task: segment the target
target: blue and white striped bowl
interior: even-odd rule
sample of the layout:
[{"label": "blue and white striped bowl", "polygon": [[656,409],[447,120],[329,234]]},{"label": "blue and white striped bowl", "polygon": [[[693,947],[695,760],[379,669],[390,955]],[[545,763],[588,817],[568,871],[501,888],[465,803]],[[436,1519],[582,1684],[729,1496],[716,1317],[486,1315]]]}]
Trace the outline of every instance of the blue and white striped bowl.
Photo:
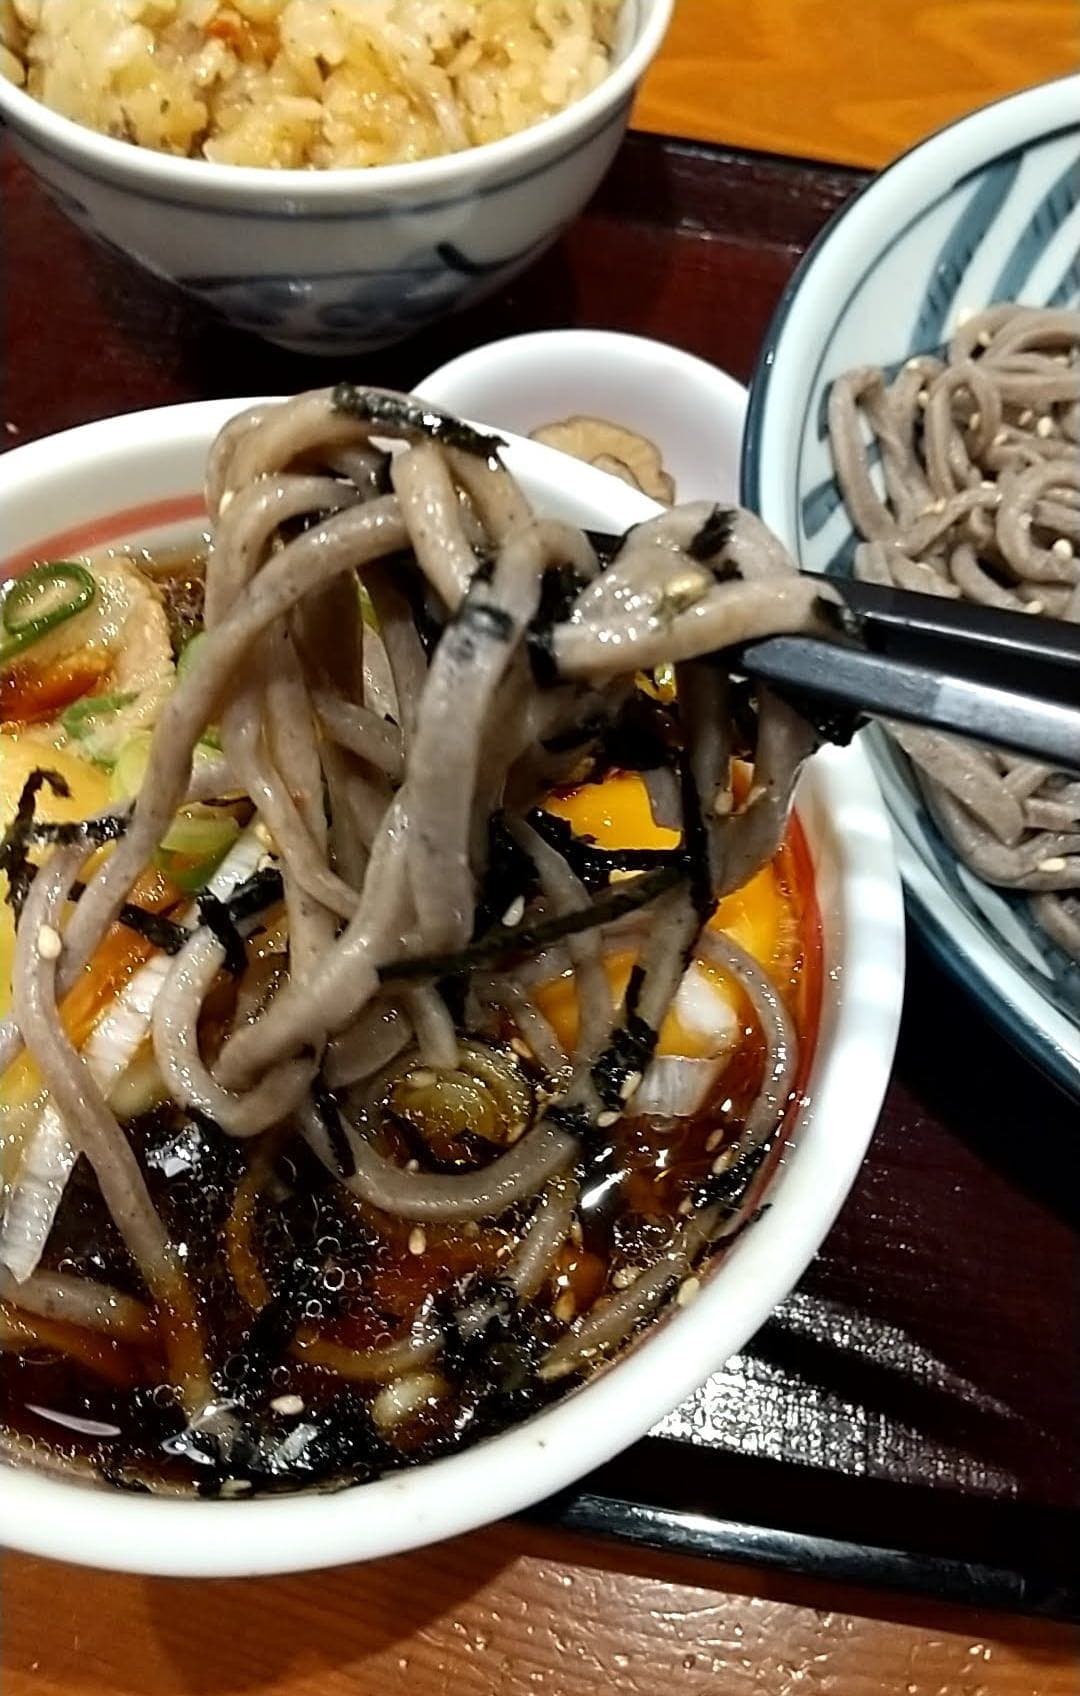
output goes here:
[{"label": "blue and white striped bowl", "polygon": [[[806,257],[776,311],[752,384],[742,474],[742,497],[787,541],[804,569],[848,573],[855,541],[834,480],[826,436],[824,405],[833,379],[851,367],[869,363],[889,367],[948,338],[960,314],[1001,300],[1074,307],[1080,299],[1080,76],[1072,76],[1007,98],[943,129],[900,158],[837,216]],[[1064,1086],[1080,1095],[1080,971],[1031,920],[1026,900],[988,887],[961,866],[927,814],[905,762],[879,731],[872,731],[873,761],[892,816],[911,911],[936,955],[976,994],[997,1026]]]}]

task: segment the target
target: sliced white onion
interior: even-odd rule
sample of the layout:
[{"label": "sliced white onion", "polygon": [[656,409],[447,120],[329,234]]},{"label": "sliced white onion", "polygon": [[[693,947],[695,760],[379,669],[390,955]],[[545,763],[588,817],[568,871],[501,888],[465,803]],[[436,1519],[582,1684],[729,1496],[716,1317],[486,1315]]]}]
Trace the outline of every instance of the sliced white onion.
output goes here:
[{"label": "sliced white onion", "polygon": [[725,1057],[697,1058],[675,1055],[655,1057],[631,1103],[631,1112],[662,1117],[689,1117],[699,1111],[704,1104],[725,1063]]},{"label": "sliced white onion", "polygon": [[442,1396],[446,1389],[445,1380],[433,1372],[419,1372],[395,1379],[381,1390],[373,1400],[371,1410],[373,1421],[381,1430],[390,1431],[411,1419]]},{"label": "sliced white onion", "polygon": [[[9,1195],[0,1232],[0,1261],[20,1283],[33,1273],[43,1252],[77,1154],[60,1113],[49,1103],[26,1139],[20,1165]],[[131,978],[92,1029],[82,1055],[98,1087],[109,1097],[148,1036],[155,1000],[173,962],[167,954],[154,954]],[[208,892],[222,900],[255,873],[265,849],[253,832],[248,830],[237,842],[207,883]],[[191,906],[180,921],[189,926],[197,922],[197,907]]]}]

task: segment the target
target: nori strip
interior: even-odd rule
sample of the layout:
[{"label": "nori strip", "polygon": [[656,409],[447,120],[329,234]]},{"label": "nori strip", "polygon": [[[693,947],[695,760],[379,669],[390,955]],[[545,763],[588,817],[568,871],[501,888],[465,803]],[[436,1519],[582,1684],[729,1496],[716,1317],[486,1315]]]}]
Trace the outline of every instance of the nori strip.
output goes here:
[{"label": "nori strip", "polygon": [[710,918],[716,907],[710,863],[709,836],[704,822],[698,788],[688,758],[684,757],[679,761],[679,779],[683,825],[682,851],[688,868],[691,898],[697,914],[703,925]]},{"label": "nori strip", "polygon": [[0,841],[0,869],[8,878],[7,902],[11,906],[17,924],[21,918],[24,903],[37,870],[29,858],[29,849],[32,841],[36,798],[43,787],[48,786],[58,798],[70,798],[70,787],[61,774],[52,769],[36,768],[26,777],[11,823]]},{"label": "nori strip", "polygon": [[389,395],[344,381],[333,388],[332,403],[334,409],[364,422],[436,441],[487,460],[497,458],[498,450],[506,446],[505,440],[493,432],[479,430],[412,398]]},{"label": "nori strip", "polygon": [[528,903],[538,891],[539,884],[536,868],[530,856],[516,841],[507,827],[504,813],[498,810],[489,819],[486,867],[476,912],[473,940],[477,940],[501,920],[503,915],[519,897]]},{"label": "nori strip", "polygon": [[608,1047],[602,1052],[591,1068],[591,1076],[600,1098],[608,1110],[623,1111],[625,1104],[621,1091],[627,1079],[635,1072],[643,1075],[652,1059],[658,1040],[658,1032],[637,1013],[627,1009],[624,1024],[613,1031]]},{"label": "nori strip", "polygon": [[234,979],[243,976],[247,962],[244,940],[237,927],[229,906],[214,895],[205,892],[198,897],[197,905],[201,923],[210,930],[224,951],[223,967]]},{"label": "nori strip", "polygon": [[326,1133],[341,1176],[349,1176],[355,1173],[355,1161],[344,1126],[337,1101],[320,1071],[312,1085],[312,1101],[319,1119]]},{"label": "nori strip", "polygon": [[728,544],[732,538],[737,515],[734,510],[716,505],[713,509],[705,523],[688,545],[686,551],[690,557],[701,563],[710,563]]},{"label": "nori strip", "polygon": [[495,926],[484,936],[457,953],[446,955],[423,955],[397,960],[379,968],[380,981],[404,981],[441,976],[493,963],[516,954],[537,952],[556,941],[613,921],[639,909],[687,878],[687,868],[681,856],[677,863],[661,866],[617,887],[586,907],[541,921],[530,927]]},{"label": "nori strip", "polygon": [[514,620],[505,610],[491,603],[466,598],[452,621],[455,626],[479,637],[507,643],[514,633]]},{"label": "nori strip", "polygon": [[96,819],[63,823],[38,822],[33,825],[30,833],[32,842],[36,844],[64,847],[82,844],[89,846],[100,846],[117,841],[124,835],[128,827],[129,819],[127,815],[112,814]]},{"label": "nori strip", "polygon": [[526,634],[526,645],[534,677],[539,686],[549,688],[558,682],[558,673],[554,658],[553,641],[554,627],[568,618],[572,607],[578,596],[587,585],[588,580],[568,564],[548,567],[543,574],[539,606]]},{"label": "nori strip", "polygon": [[590,838],[576,835],[567,821],[538,807],[528,813],[528,822],[541,838],[562,855],[573,872],[590,891],[604,890],[609,887],[612,874],[617,871],[651,871],[664,866],[674,866],[680,863],[682,850],[631,849],[611,850],[601,848]]}]

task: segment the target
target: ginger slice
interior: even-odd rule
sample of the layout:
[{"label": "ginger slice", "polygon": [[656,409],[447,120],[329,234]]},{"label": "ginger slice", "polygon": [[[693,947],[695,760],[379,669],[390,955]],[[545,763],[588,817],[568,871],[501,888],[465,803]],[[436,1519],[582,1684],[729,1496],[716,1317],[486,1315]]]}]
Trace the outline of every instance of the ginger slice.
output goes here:
[{"label": "ginger slice", "polygon": [[575,416],[539,427],[531,432],[532,439],[567,453],[638,487],[642,492],[663,503],[672,504],[676,494],[674,480],[664,468],[660,451],[652,441],[611,421],[584,415]]}]

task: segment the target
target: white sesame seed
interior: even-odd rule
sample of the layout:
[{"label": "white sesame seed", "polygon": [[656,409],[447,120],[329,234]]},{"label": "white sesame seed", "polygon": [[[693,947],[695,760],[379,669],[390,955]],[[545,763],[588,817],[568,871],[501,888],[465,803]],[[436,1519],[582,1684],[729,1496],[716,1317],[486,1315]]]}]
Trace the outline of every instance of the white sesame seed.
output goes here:
[{"label": "white sesame seed", "polygon": [[570,1231],[570,1238],[574,1245],[579,1247],[582,1246],[584,1238],[583,1230],[579,1220],[575,1218],[572,1223]]},{"label": "white sesame seed", "polygon": [[262,820],[258,818],[253,825],[253,833],[257,841],[264,847],[270,849],[274,847],[273,838],[267,826]]},{"label": "white sesame seed", "polygon": [[962,328],[977,316],[977,308],[970,306],[962,306],[957,310],[956,323],[957,328]]},{"label": "white sesame seed", "polygon": [[705,1148],[707,1152],[712,1152],[717,1148],[723,1139],[725,1134],[725,1127],[718,1127],[708,1134],[705,1144]]},{"label": "white sesame seed", "polygon": [[406,1082],[412,1087],[418,1089],[429,1089],[438,1082],[436,1073],[432,1070],[424,1068],[419,1068],[408,1073]]},{"label": "white sesame seed", "polygon": [[1030,408],[1025,408],[1019,413],[1017,421],[1020,427],[1026,428],[1032,424],[1034,417],[1034,411]]},{"label": "white sesame seed", "polygon": [[1000,428],[993,438],[993,445],[998,446],[1004,445],[1009,441],[1008,431]]},{"label": "white sesame seed", "polygon": [[1056,556],[1062,559],[1069,559],[1073,557],[1074,551],[1072,542],[1066,537],[1059,537],[1053,543],[1050,551]]},{"label": "white sesame seed", "polygon": [[572,1358],[564,1358],[546,1362],[539,1368],[537,1376],[543,1381],[552,1382],[568,1375],[577,1369],[577,1362]]},{"label": "white sesame seed", "polygon": [[1067,864],[1066,859],[1062,856],[1050,856],[1038,863],[1037,870],[1044,873],[1053,874],[1065,871]]},{"label": "white sesame seed", "polygon": [[989,347],[992,339],[989,331],[984,329],[977,333],[976,344],[984,348]]},{"label": "white sesame seed", "polygon": [[920,409],[925,409],[928,405],[928,392],[924,389],[919,391],[916,397],[917,404]]},{"label": "white sesame seed", "polygon": [[617,1123],[620,1117],[618,1112],[611,1110],[606,1110],[597,1116],[596,1124],[600,1128],[605,1129]]},{"label": "white sesame seed", "polygon": [[619,1090],[620,1097],[624,1102],[629,1101],[639,1088],[643,1080],[643,1074],[639,1071],[631,1071],[623,1081]]},{"label": "white sesame seed", "polygon": [[513,1052],[522,1059],[532,1059],[532,1051],[528,1044],[520,1037],[515,1037],[511,1039],[510,1046]]},{"label": "white sesame seed", "polygon": [[1024,604],[1023,610],[1030,614],[1041,614],[1045,609],[1044,604],[1041,600],[1033,599]]},{"label": "white sesame seed", "polygon": [[520,924],[525,912],[525,900],[523,895],[519,895],[510,904],[502,916],[502,924],[510,929]]},{"label": "white sesame seed", "polygon": [[681,1308],[690,1305],[697,1297],[701,1288],[701,1279],[695,1276],[691,1276],[682,1282],[676,1296],[676,1305]]},{"label": "white sesame seed", "polygon": [[296,1417],[304,1411],[305,1404],[301,1396],[294,1394],[286,1394],[272,1400],[270,1406],[273,1411],[285,1417]]},{"label": "white sesame seed", "polygon": [[463,1235],[470,1240],[474,1240],[480,1237],[481,1233],[481,1227],[477,1221],[467,1221],[464,1227]]},{"label": "white sesame seed", "polygon": [[408,1252],[416,1257],[423,1254],[427,1247],[427,1241],[426,1234],[422,1227],[417,1226],[411,1231],[408,1241]]},{"label": "white sesame seed", "polygon": [[945,511],[947,503],[944,497],[939,497],[927,509],[930,514],[939,515]]},{"label": "white sesame seed", "polygon": [[716,1157],[710,1169],[713,1174],[718,1175],[730,1169],[734,1162],[737,1152],[735,1148],[729,1148]]},{"label": "white sesame seed", "polygon": [[1044,439],[1048,438],[1053,434],[1055,426],[1053,420],[1048,416],[1044,416],[1039,418],[1035,426],[1035,432],[1038,437]]},{"label": "white sesame seed", "polygon": [[405,1164],[405,1171],[413,1173],[419,1171],[420,1167],[420,1161],[414,1157],[408,1160]]},{"label": "white sesame seed", "polygon": [[231,489],[225,489],[220,498],[218,510],[220,515],[227,511],[229,507],[236,498],[236,491]]},{"label": "white sesame seed", "polygon": [[219,1493],[220,1498],[225,1500],[234,1499],[249,1493],[254,1487],[250,1480],[242,1478],[231,1478],[225,1480],[221,1485]]},{"label": "white sesame seed", "polygon": [[570,1290],[566,1290],[560,1295],[553,1308],[553,1315],[560,1322],[565,1323],[570,1321],[574,1316],[577,1310],[577,1305],[574,1295]]},{"label": "white sesame seed", "polygon": [[693,1201],[689,1196],[685,1196],[679,1204],[677,1210],[678,1216],[689,1216],[693,1209]]},{"label": "white sesame seed", "polygon": [[57,930],[50,925],[44,924],[38,930],[37,944],[39,956],[46,960],[57,960],[62,952],[63,946],[61,937]]},{"label": "white sesame seed", "polygon": [[13,421],[9,420],[5,422],[5,430],[9,435],[16,436],[19,432],[19,426]]},{"label": "white sesame seed", "polygon": [[969,431],[976,431],[980,428],[982,421],[982,416],[980,411],[976,409],[973,411],[968,420],[967,427]]}]

